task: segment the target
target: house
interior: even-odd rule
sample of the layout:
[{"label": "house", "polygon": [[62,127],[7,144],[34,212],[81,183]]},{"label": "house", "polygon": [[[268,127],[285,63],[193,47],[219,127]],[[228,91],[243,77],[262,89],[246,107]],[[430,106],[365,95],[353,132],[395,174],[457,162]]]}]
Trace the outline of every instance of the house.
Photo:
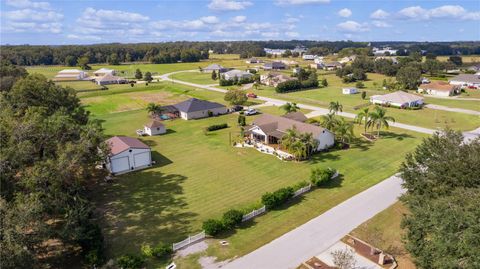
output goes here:
[{"label": "house", "polygon": [[349,62],[353,62],[356,58],[356,56],[354,55],[350,56],[348,56],[344,57],[338,61],[342,64],[345,64]]},{"label": "house", "polygon": [[270,86],[277,87],[278,84],[281,83],[288,81],[297,79],[298,78],[288,76],[288,75],[283,74],[279,73],[269,72],[268,74],[264,74],[260,76],[260,82],[265,85]]},{"label": "house", "polygon": [[467,70],[474,72],[479,72],[480,70],[480,64],[478,64],[476,65],[470,66]]},{"label": "house", "polygon": [[112,74],[107,73],[107,74],[101,77],[95,77],[94,79],[96,84],[100,85],[117,84],[124,84],[128,82],[125,78],[112,75]]},{"label": "house", "polygon": [[323,63],[312,63],[314,64],[310,64],[310,67],[314,69],[324,69],[324,67],[325,67]]},{"label": "house", "polygon": [[326,129],[318,126],[306,123],[285,117],[266,114],[263,114],[255,119],[246,133],[250,139],[263,144],[280,144],[282,137],[286,134],[287,130],[295,128],[300,134],[311,133],[314,139],[318,141],[317,151],[326,149],[334,145],[335,138],[333,133]]},{"label": "house", "polygon": [[56,81],[68,81],[83,80],[87,78],[88,76],[87,72],[81,71],[83,70],[73,69],[66,69],[59,71],[53,80]]},{"label": "house", "polygon": [[218,73],[223,73],[228,71],[229,69],[222,66],[218,64],[212,64],[206,67],[201,69],[201,72],[206,73],[213,73],[211,72],[216,71]]},{"label": "house", "polygon": [[286,69],[286,65],[282,62],[268,62],[270,63],[265,63],[263,67],[264,70],[275,70]]},{"label": "house", "polygon": [[374,58],[374,61],[383,60],[387,60],[392,61],[393,64],[398,64],[398,60],[397,57],[382,56],[378,56]]},{"label": "house", "polygon": [[144,125],[144,133],[149,135],[152,136],[156,135],[165,134],[166,132],[166,128],[164,124],[159,121],[155,120],[152,121]]},{"label": "house", "polygon": [[286,49],[276,49],[264,48],[265,53],[268,54],[280,56],[286,52]]},{"label": "house", "polygon": [[110,151],[106,161],[106,168],[113,174],[117,174],[124,173],[148,167],[152,165],[151,152],[151,148],[138,139],[124,136],[115,136],[105,141],[109,147]]},{"label": "house", "polygon": [[283,60],[279,61],[281,62],[288,66],[297,65],[298,65],[298,62],[297,62],[293,60]]},{"label": "house", "polygon": [[247,59],[245,62],[249,64],[252,64],[261,63],[261,60],[260,60],[256,58],[249,58],[251,59]]},{"label": "house", "polygon": [[447,97],[450,96],[457,94],[460,92],[459,86],[449,84],[449,83],[444,82],[440,81],[430,83],[426,84],[421,84],[418,88],[417,92],[431,95]]},{"label": "house", "polygon": [[186,120],[203,118],[211,116],[219,115],[227,113],[227,107],[219,103],[211,102],[194,98],[192,98],[174,105],[173,106],[178,110],[180,117]]},{"label": "house", "polygon": [[254,75],[250,73],[245,71],[235,69],[224,73],[223,75],[224,79],[229,80],[234,80],[235,78],[235,77],[240,80],[241,79],[251,79],[253,76]]},{"label": "house", "polygon": [[343,94],[354,94],[358,93],[358,92],[357,88],[343,88],[342,91]]},{"label": "house", "polygon": [[301,55],[307,52],[307,48],[303,46],[296,46],[292,51],[292,53],[299,53]]},{"label": "house", "polygon": [[329,62],[324,64],[324,69],[327,70],[331,71],[332,70],[341,69],[343,67],[341,63],[339,62],[333,61],[335,62]]},{"label": "house", "polygon": [[372,50],[372,51],[375,56],[388,55],[396,55],[396,54],[398,50],[393,49],[390,47],[378,48],[374,47]]},{"label": "house", "polygon": [[424,98],[420,96],[401,91],[397,91],[395,92],[383,95],[374,95],[370,97],[370,103],[377,104],[387,106],[400,107],[398,108],[415,107],[422,106],[424,102]]},{"label": "house", "polygon": [[466,87],[470,87],[478,89],[480,88],[480,76],[476,74],[461,74],[456,76],[449,80],[449,84],[459,86],[463,88]]},{"label": "house", "polygon": [[292,69],[293,74],[296,74],[300,72],[302,68],[300,67],[296,67]]},{"label": "house", "polygon": [[290,112],[282,116],[283,117],[297,121],[301,122],[305,122],[309,119],[303,113],[299,112]]},{"label": "house", "polygon": [[323,64],[324,62],[324,57],[318,57],[314,59],[314,63],[318,63]]},{"label": "house", "polygon": [[303,60],[313,60],[317,58],[318,57],[317,55],[305,54],[302,56]]},{"label": "house", "polygon": [[95,75],[93,76],[100,77],[107,75],[107,74],[114,75],[116,74],[115,70],[106,68],[102,68],[98,70],[92,73]]}]

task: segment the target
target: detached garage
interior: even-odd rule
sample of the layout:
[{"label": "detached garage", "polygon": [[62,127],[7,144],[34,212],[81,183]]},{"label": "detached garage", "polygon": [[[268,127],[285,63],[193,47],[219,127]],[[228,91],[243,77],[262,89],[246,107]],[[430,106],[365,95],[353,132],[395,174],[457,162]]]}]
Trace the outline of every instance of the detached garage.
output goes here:
[{"label": "detached garage", "polygon": [[152,161],[151,158],[151,151],[150,147],[145,144],[138,139],[124,136],[116,136],[107,140],[107,143],[110,147],[110,154],[107,160],[107,169],[113,174],[125,173],[131,171],[137,170],[151,166]]}]

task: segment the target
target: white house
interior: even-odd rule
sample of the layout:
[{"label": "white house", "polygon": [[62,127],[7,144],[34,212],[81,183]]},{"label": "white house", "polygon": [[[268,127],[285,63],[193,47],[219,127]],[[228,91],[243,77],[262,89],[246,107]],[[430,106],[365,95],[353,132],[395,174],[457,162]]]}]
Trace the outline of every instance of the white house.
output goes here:
[{"label": "white house", "polygon": [[370,97],[370,102],[374,104],[397,107],[402,108],[411,107],[415,107],[423,105],[424,101],[423,97],[413,94],[408,93],[401,91],[397,91],[395,92],[383,95],[374,95]]},{"label": "white house", "polygon": [[314,64],[310,64],[310,67],[314,69],[323,69],[325,67],[323,63],[312,63]]},{"label": "white house", "polygon": [[317,55],[305,54],[301,57],[305,60],[313,60],[317,58],[318,57]]},{"label": "white house", "polygon": [[253,74],[250,73],[245,71],[235,69],[224,73],[223,75],[226,80],[231,80],[235,79],[236,76],[238,80],[242,79],[249,79],[253,77]]},{"label": "white house", "polygon": [[201,72],[206,73],[210,73],[214,71],[221,73],[223,73],[229,70],[229,69],[222,66],[218,64],[212,64],[206,67],[201,69]]},{"label": "white house", "polygon": [[459,86],[463,88],[466,87],[472,87],[478,89],[480,88],[480,76],[476,74],[461,74],[456,76],[449,80],[449,84]]},{"label": "white house", "polygon": [[382,55],[396,55],[396,54],[398,50],[393,49],[390,47],[378,48],[374,47],[372,50],[372,51],[375,56]]},{"label": "white house", "polygon": [[152,136],[156,135],[165,134],[166,132],[166,128],[164,124],[159,121],[154,120],[149,123],[144,125],[144,132],[149,135]]},{"label": "white house", "polygon": [[78,69],[65,69],[60,71],[59,71],[53,80],[56,81],[66,81],[83,80],[88,77],[88,73]]},{"label": "white house", "polygon": [[332,132],[324,128],[285,117],[266,114],[263,114],[255,119],[250,129],[245,133],[254,141],[265,144],[279,144],[282,138],[286,133],[288,129],[295,128],[300,134],[311,133],[314,139],[318,141],[318,146],[316,150],[318,151],[326,149],[334,145],[335,137]]},{"label": "white house", "polygon": [[446,97],[454,95],[459,93],[460,91],[460,87],[458,86],[449,84],[445,82],[434,82],[426,84],[421,84],[418,88],[417,92],[432,95]]},{"label": "white house", "polygon": [[115,136],[106,141],[110,149],[110,153],[107,158],[106,163],[107,169],[113,174],[119,174],[141,169],[151,166],[152,162],[150,147],[145,144],[138,139],[124,136]]},{"label": "white house", "polygon": [[173,105],[178,111],[181,118],[186,120],[203,118],[213,116],[225,114],[228,112],[226,106],[218,103],[212,102],[207,101],[194,98],[192,98],[177,104]]},{"label": "white house", "polygon": [[323,64],[324,62],[324,57],[318,57],[314,59],[314,63],[318,63]]},{"label": "white house", "polygon": [[357,88],[343,88],[342,91],[343,94],[354,94],[358,93],[358,92]]},{"label": "white house", "polygon": [[245,62],[249,64],[261,63],[261,60],[258,59],[253,57],[254,58],[247,59]]},{"label": "white house", "polygon": [[94,76],[97,76],[101,77],[107,75],[107,74],[111,75],[115,75],[116,74],[115,70],[106,68],[102,68],[98,70],[94,72],[93,71]]},{"label": "white house", "polygon": [[125,78],[112,75],[108,73],[103,76],[99,77],[95,77],[95,83],[99,85],[120,84],[128,83],[127,82],[127,80]]},{"label": "white house", "polygon": [[334,61],[334,62],[325,63],[324,65],[324,69],[327,70],[331,71],[334,70],[340,69],[344,66],[339,62]]}]

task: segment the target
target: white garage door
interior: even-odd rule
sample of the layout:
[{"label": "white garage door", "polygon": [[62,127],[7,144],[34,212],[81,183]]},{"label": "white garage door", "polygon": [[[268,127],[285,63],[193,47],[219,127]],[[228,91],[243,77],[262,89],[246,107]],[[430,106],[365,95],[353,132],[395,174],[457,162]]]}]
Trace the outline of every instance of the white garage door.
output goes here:
[{"label": "white garage door", "polygon": [[150,163],[150,153],[148,150],[147,152],[139,153],[134,155],[134,167],[136,168],[149,165]]},{"label": "white garage door", "polygon": [[112,173],[117,173],[125,171],[130,170],[130,167],[129,160],[128,156],[127,156],[111,160],[111,167]]}]

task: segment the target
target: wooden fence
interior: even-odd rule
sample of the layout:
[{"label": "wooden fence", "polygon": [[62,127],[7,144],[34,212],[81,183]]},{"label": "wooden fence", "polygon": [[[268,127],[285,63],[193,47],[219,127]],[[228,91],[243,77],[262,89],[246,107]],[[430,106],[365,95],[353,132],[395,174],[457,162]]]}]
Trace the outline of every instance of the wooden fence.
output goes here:
[{"label": "wooden fence", "polygon": [[206,236],[205,231],[200,232],[200,233],[193,236],[190,236],[186,239],[182,241],[177,243],[173,243],[172,249],[175,251],[189,245],[204,239]]},{"label": "wooden fence", "polygon": [[266,207],[265,205],[259,209],[254,210],[251,212],[243,216],[242,221],[243,222],[247,221],[259,215],[264,213],[266,211]]}]

